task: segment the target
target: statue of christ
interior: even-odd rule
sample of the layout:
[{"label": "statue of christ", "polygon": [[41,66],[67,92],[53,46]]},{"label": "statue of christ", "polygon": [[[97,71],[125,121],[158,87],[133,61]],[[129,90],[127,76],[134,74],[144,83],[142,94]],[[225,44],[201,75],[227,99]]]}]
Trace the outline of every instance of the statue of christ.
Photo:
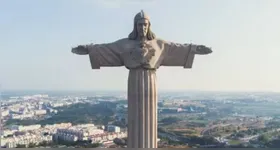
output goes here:
[{"label": "statue of christ", "polygon": [[156,74],[156,70],[161,66],[181,66],[185,68],[191,68],[196,54],[203,55],[212,53],[211,49],[203,45],[187,44],[181,44],[170,42],[156,38],[155,34],[151,31],[151,24],[149,16],[141,10],[134,18],[134,26],[133,31],[129,34],[128,38],[124,38],[111,43],[82,45],[72,48],[72,52],[79,55],[89,55],[92,69],[100,69],[100,67],[111,67],[124,66],[129,70],[128,85],[128,148],[157,148],[157,97]]}]

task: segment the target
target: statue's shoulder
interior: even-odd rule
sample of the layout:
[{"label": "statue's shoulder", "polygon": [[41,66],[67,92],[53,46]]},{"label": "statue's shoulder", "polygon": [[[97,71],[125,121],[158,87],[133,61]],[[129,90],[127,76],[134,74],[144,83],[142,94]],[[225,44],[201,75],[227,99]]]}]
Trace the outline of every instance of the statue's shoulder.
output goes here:
[{"label": "statue's shoulder", "polygon": [[121,39],[120,39],[116,41],[115,42],[115,43],[122,44],[131,43],[132,41],[127,38],[123,38]]},{"label": "statue's shoulder", "polygon": [[159,44],[164,44],[168,43],[168,42],[162,39],[158,38],[155,38],[157,39],[153,39]]},{"label": "statue's shoulder", "polygon": [[133,46],[134,48],[135,42],[134,40],[131,40],[127,38],[123,38],[118,40],[114,42],[113,42],[116,46],[124,50],[128,50],[132,48]]}]

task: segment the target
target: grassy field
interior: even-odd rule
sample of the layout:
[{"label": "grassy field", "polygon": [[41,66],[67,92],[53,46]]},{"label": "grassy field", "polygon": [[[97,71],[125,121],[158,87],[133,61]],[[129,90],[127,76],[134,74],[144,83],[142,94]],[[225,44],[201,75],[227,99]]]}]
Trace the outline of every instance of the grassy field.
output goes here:
[{"label": "grassy field", "polygon": [[202,129],[198,128],[193,129],[189,129],[185,128],[187,129],[172,129],[168,131],[175,133],[176,134],[178,134],[184,136],[200,136],[200,133]]},{"label": "grassy field", "polygon": [[162,123],[164,122],[159,121],[159,127],[163,128],[167,131],[181,136],[200,136],[201,131],[205,128],[208,123],[208,119],[201,115],[189,114],[164,114],[166,115],[161,115],[159,120],[164,119],[162,118],[175,117],[180,119],[180,121],[178,122],[172,122],[168,124]]},{"label": "grassy field", "polygon": [[200,132],[205,128],[201,127],[198,127],[196,124],[198,123],[193,123],[187,121],[183,121],[176,123],[167,125],[161,124],[158,125],[166,130],[166,131],[177,134],[177,135],[188,136],[200,136]]},{"label": "grassy field", "polygon": [[242,143],[238,140],[230,140],[229,143],[231,145],[238,145]]}]

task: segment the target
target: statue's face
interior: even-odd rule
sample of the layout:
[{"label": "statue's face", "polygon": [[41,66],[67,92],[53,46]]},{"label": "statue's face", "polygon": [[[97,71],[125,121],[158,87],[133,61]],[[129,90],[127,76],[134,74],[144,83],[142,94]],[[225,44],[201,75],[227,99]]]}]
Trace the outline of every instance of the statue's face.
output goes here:
[{"label": "statue's face", "polygon": [[149,26],[149,21],[146,19],[140,19],[142,20],[138,20],[137,23],[137,31],[139,36],[141,37],[145,37],[147,35]]}]

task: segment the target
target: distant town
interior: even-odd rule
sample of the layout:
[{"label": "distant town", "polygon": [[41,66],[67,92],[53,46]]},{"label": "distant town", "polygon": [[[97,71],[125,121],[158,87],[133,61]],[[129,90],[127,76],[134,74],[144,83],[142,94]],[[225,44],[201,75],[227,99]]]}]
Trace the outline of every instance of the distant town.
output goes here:
[{"label": "distant town", "polygon": [[[50,92],[3,92],[1,103],[1,148],[61,148],[65,147],[82,148],[92,148],[96,147],[113,148],[126,147],[127,137],[127,101],[125,92],[90,93],[76,92],[58,92],[54,93]],[[161,148],[209,148],[245,148],[249,147],[260,148],[280,148],[280,93],[226,92],[162,92],[159,94],[158,113],[158,146]]]}]

